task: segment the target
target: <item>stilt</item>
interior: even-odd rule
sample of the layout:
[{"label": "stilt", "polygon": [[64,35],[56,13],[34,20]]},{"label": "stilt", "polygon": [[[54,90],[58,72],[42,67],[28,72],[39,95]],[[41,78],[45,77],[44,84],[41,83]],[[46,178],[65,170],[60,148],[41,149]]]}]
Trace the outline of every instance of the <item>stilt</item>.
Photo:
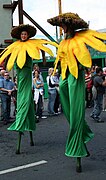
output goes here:
[{"label": "stilt", "polygon": [[33,138],[32,131],[28,132],[30,133],[30,145],[33,146],[34,146]]},{"label": "stilt", "polygon": [[21,132],[19,132],[18,141],[17,145],[16,154],[20,154],[20,149],[21,141],[21,137],[23,133]]},{"label": "stilt", "polygon": [[81,157],[77,157],[77,161],[76,172],[78,172],[78,173],[82,172],[81,161]]}]

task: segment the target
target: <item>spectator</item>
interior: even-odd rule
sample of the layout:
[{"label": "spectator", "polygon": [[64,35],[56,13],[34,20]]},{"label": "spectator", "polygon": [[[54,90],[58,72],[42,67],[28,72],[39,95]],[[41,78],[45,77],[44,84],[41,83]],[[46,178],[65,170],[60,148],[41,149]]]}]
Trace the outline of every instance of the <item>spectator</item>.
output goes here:
[{"label": "spectator", "polygon": [[99,123],[104,122],[101,118],[100,116],[102,111],[103,105],[103,94],[105,94],[105,91],[106,81],[103,75],[103,71],[101,67],[97,67],[99,68],[96,68],[96,74],[93,80],[93,83],[96,88],[97,92],[96,100],[95,98],[94,101],[94,107],[92,112],[90,116],[97,122]]},{"label": "spectator", "polygon": [[55,86],[56,90],[56,97],[54,105],[54,111],[57,115],[61,113],[60,112],[59,108],[60,102],[59,89],[59,77],[58,70],[57,68],[56,72],[53,77],[54,81],[56,84]]},{"label": "spectator", "polygon": [[53,77],[53,68],[52,67],[48,69],[47,83],[48,87],[48,96],[49,94],[48,103],[48,111],[49,115],[55,115],[54,106],[56,98],[57,93],[56,92],[56,86],[57,82],[56,84]]},{"label": "spectator", "polygon": [[103,73],[106,77],[106,67],[104,67],[103,69]]},{"label": "spectator", "polygon": [[[105,89],[105,94],[103,96],[103,111],[106,111],[106,87]],[[103,70],[103,74],[105,77],[106,80],[106,67],[104,67]]]},{"label": "spectator", "polygon": [[33,77],[34,79],[35,75],[35,72],[36,70],[39,71],[39,76],[42,82],[45,82],[43,80],[42,73],[40,71],[38,64],[34,64],[33,69],[33,73],[32,71]]},{"label": "spectator", "polygon": [[[3,105],[1,95],[2,92],[0,90],[0,94],[1,104],[1,119],[3,122],[3,110],[2,103]],[[0,81],[3,81],[4,79],[4,73],[7,71],[2,69],[0,72]]]},{"label": "spectator", "polygon": [[14,106],[14,110],[13,115],[14,117],[16,115],[17,103],[17,77],[14,77],[14,83],[15,87],[14,88],[14,92],[12,94],[12,98]]},{"label": "spectator", "polygon": [[87,108],[91,108],[92,104],[92,91],[93,81],[91,76],[91,72],[90,69],[86,68],[85,69],[85,83],[86,97],[86,106]]},{"label": "spectator", "polygon": [[14,84],[9,78],[9,73],[7,72],[5,72],[4,77],[5,78],[1,81],[0,82],[1,97],[2,103],[3,113],[3,117],[4,125],[8,125],[6,124],[10,123],[10,118],[11,104],[11,99],[12,93],[14,90]]},{"label": "spectator", "polygon": [[34,100],[35,104],[36,114],[37,122],[39,122],[39,120],[37,119],[42,118],[46,118],[46,116],[42,116],[43,110],[43,91],[44,93],[43,88],[44,84],[40,78],[40,72],[37,70],[35,70],[34,73],[33,86],[34,84]]}]

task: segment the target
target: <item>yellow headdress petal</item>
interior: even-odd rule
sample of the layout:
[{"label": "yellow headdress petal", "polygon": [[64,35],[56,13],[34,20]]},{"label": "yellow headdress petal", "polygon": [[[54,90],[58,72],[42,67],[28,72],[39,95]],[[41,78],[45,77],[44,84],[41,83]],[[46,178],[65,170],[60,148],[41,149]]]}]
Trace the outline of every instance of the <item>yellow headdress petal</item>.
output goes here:
[{"label": "yellow headdress petal", "polygon": [[31,42],[37,44],[35,45],[40,44],[49,44],[54,46],[58,48],[59,45],[55,42],[50,41],[41,39],[33,39],[29,41],[33,41]]},{"label": "yellow headdress petal", "polygon": [[17,59],[17,63],[18,67],[22,69],[22,68],[24,65],[26,61],[26,49],[25,51],[24,46],[19,53]]},{"label": "yellow headdress petal", "polygon": [[54,56],[53,52],[47,47],[44,46],[39,44],[39,46],[38,47],[42,50],[46,52],[51,56]]},{"label": "yellow headdress petal", "polygon": [[98,36],[98,33],[95,31],[91,31],[89,30],[84,32],[79,32],[77,35],[80,37],[82,37],[83,41],[88,45],[97,50],[102,52],[106,52],[106,46],[101,40],[96,38],[96,36],[99,38],[104,39],[105,38],[106,40],[106,36],[104,32],[104,37],[102,32],[102,35],[101,32]]},{"label": "yellow headdress petal", "polygon": [[51,50],[47,47],[43,46],[43,44],[50,44],[54,46],[58,47],[58,44],[54,42],[50,42],[46,40],[35,39],[35,40],[30,39],[24,42],[22,42],[19,40],[17,41],[8,46],[0,55],[2,55],[0,59],[0,63],[2,63],[7,56],[11,54],[11,55],[8,61],[7,66],[8,70],[10,70],[13,66],[14,62],[17,56],[17,64],[21,69],[24,65],[26,60],[26,51],[30,57],[34,59],[40,59],[40,50],[46,51],[46,52],[52,56],[53,56],[53,54]]},{"label": "yellow headdress petal", "polygon": [[62,69],[61,73],[62,79],[65,79],[66,76],[67,64],[62,61],[61,60],[61,65]]},{"label": "yellow headdress petal", "polygon": [[8,49],[8,50],[4,52],[5,53],[1,56],[0,61],[0,65],[2,63],[7,56],[11,53],[11,49]]},{"label": "yellow headdress petal", "polygon": [[[92,64],[91,57],[90,53],[86,46],[87,45],[91,46],[93,48],[102,52],[106,52],[106,47],[105,43],[100,40],[101,39],[102,39],[106,40],[106,33],[100,33],[92,30],[88,30],[86,31],[82,31],[76,32],[75,36],[72,38],[65,40],[62,41],[59,46],[58,51],[58,58],[56,59],[55,70],[59,60],[61,61],[61,68],[63,69],[62,78],[65,78],[66,68],[68,66],[70,72],[76,79],[78,75],[77,72],[77,68],[78,70],[77,63],[75,57],[76,57],[78,62],[80,62],[83,66],[87,67],[91,67]],[[70,41],[70,43],[69,44],[66,42]]]},{"label": "yellow headdress petal", "polygon": [[18,49],[17,49],[14,51],[13,52],[10,57],[8,61],[7,66],[8,71],[10,71],[14,65],[14,63],[16,59],[18,53]]},{"label": "yellow headdress petal", "polygon": [[72,48],[68,53],[68,59],[69,57],[68,65],[70,73],[77,79],[78,77],[78,68],[76,59],[73,53]]},{"label": "yellow headdress petal", "polygon": [[77,38],[73,38],[73,39],[72,43],[74,40],[76,43],[76,47],[73,48],[73,51],[77,59],[83,66],[87,67],[91,67],[92,63],[91,58],[91,56],[86,46],[82,40],[83,39],[79,39],[79,41],[75,41],[78,39]]},{"label": "yellow headdress petal", "polygon": [[106,33],[96,32],[98,31],[92,30],[87,30],[87,34],[89,34],[93,36],[101,39],[106,40]]},{"label": "yellow headdress petal", "polygon": [[0,59],[0,63],[2,63],[8,55],[12,53],[13,52],[15,47],[17,47],[19,45],[20,41],[17,41],[13,43],[3,50],[1,54],[0,55],[2,55]]},{"label": "yellow headdress petal", "polygon": [[40,59],[40,53],[38,48],[36,48],[36,47],[33,43],[29,42],[26,42],[25,47],[25,48],[27,51],[27,52],[31,58],[36,59]]}]

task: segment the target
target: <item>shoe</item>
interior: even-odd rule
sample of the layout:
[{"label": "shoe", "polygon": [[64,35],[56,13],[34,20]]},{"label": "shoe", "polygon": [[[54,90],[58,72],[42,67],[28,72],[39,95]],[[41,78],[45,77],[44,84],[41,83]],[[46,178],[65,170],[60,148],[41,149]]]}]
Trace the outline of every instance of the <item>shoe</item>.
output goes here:
[{"label": "shoe", "polygon": [[6,121],[4,121],[3,124],[6,125],[9,123]]},{"label": "shoe", "polygon": [[9,119],[14,119],[14,117],[9,117]]},{"label": "shoe", "polygon": [[94,117],[95,122],[99,123],[103,123],[104,121],[99,117]]},{"label": "shoe", "polygon": [[57,115],[58,115],[58,111],[57,113],[54,114]]},{"label": "shoe", "polygon": [[49,116],[53,116],[57,114],[54,113],[49,113]]},{"label": "shoe", "polygon": [[36,116],[36,119],[39,119],[39,116]]},{"label": "shoe", "polygon": [[36,119],[36,123],[39,123],[40,122],[39,119]]},{"label": "shoe", "polygon": [[41,119],[46,119],[48,117],[46,116],[41,116]]},{"label": "shoe", "polygon": [[98,123],[104,123],[104,121],[100,119],[95,121]]},{"label": "shoe", "polygon": [[90,117],[94,119],[94,115],[90,115]]},{"label": "shoe", "polygon": [[61,114],[60,110],[59,112],[55,112],[55,115],[57,115]]}]

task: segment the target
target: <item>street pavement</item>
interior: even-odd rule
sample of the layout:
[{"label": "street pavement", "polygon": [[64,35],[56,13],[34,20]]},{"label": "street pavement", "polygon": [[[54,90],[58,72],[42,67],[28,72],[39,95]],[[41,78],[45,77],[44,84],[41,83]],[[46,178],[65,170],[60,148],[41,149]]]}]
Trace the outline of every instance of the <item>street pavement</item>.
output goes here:
[{"label": "street pavement", "polygon": [[[16,132],[6,130],[9,126],[9,124],[4,126],[0,120],[0,180],[106,180],[106,112],[102,112],[102,117],[105,122],[103,123],[95,123],[89,116],[92,108],[88,108],[90,109],[86,109],[86,120],[88,124],[94,133],[95,135],[93,139],[87,144],[87,146],[90,152],[90,157],[86,157],[82,158],[82,173],[76,173],[76,158],[70,158],[65,156],[65,149],[66,141],[69,129],[69,127],[65,117],[63,113],[59,115],[55,116],[47,117],[47,119],[40,119],[40,121],[36,126],[36,130],[33,134],[35,146],[30,146],[29,133],[26,131],[22,137],[21,152],[20,156],[15,154],[18,135],[18,133]],[[44,115],[47,115],[47,101],[45,101],[44,111]]]}]

